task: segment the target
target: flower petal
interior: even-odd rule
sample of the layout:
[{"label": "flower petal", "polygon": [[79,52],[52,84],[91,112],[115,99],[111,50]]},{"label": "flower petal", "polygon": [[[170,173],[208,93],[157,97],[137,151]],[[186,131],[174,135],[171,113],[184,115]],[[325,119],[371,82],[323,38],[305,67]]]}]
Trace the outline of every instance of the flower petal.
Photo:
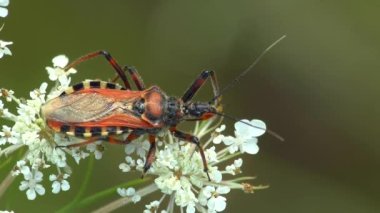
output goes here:
[{"label": "flower petal", "polygon": [[0,17],[4,17],[3,18],[7,16],[8,14],[8,9],[0,7]]},{"label": "flower petal", "polygon": [[54,181],[52,185],[52,193],[56,194],[60,192],[61,188],[61,186],[59,182],[58,181]]},{"label": "flower petal", "polygon": [[30,200],[34,200],[36,197],[36,193],[34,189],[28,189],[26,192],[27,198]]},{"label": "flower petal", "polygon": [[257,154],[259,150],[259,148],[257,144],[257,138],[253,138],[251,139],[250,139],[243,143],[240,147],[240,151],[243,153],[247,152],[249,154]]},{"label": "flower petal", "polygon": [[5,7],[9,5],[9,0],[0,0],[0,6],[1,6]]},{"label": "flower petal", "polygon": [[58,56],[57,56],[52,59],[53,65],[54,67],[58,67],[63,68],[67,65],[69,60],[68,59],[65,55],[60,55]]},{"label": "flower petal", "polygon": [[266,132],[266,124],[262,121],[257,119],[253,119],[253,121],[252,119],[250,123],[253,127],[254,126],[258,128],[252,128],[250,131],[250,132],[253,136],[254,137],[258,137],[262,135]]},{"label": "flower petal", "polygon": [[63,180],[61,184],[61,189],[64,191],[68,191],[70,188],[69,182],[67,180]]},{"label": "flower petal", "polygon": [[222,196],[219,196],[215,198],[215,203],[214,210],[218,212],[219,212],[223,211],[226,207],[226,198]]},{"label": "flower petal", "polygon": [[227,186],[219,186],[216,190],[217,193],[220,194],[226,194],[230,192],[230,188]]},{"label": "flower petal", "polygon": [[35,187],[35,191],[40,195],[44,195],[45,193],[45,189],[41,184],[37,184]]}]

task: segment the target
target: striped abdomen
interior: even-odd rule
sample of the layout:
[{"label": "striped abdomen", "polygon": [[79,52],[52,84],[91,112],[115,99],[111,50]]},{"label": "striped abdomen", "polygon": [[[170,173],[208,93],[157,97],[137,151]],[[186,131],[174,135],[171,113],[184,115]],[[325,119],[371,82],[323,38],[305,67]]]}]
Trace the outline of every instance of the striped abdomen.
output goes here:
[{"label": "striped abdomen", "polygon": [[130,129],[127,127],[112,126],[102,127],[88,127],[69,125],[56,122],[54,122],[48,121],[48,125],[54,130],[61,133],[71,136],[80,137],[92,137],[101,136],[106,137],[106,136],[122,134],[130,132]]}]

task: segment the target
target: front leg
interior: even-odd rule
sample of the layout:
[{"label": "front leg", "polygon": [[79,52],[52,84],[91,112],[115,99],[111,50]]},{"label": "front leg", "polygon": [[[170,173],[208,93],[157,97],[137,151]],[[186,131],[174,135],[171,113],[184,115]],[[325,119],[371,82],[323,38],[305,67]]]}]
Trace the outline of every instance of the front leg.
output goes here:
[{"label": "front leg", "polygon": [[195,136],[182,132],[178,130],[174,127],[170,128],[170,130],[173,134],[174,136],[187,142],[189,142],[195,144],[198,148],[202,159],[204,170],[206,173],[209,181],[211,181],[210,177],[208,173],[208,168],[206,159],[203,148],[202,147],[200,144],[199,139]]},{"label": "front leg", "polygon": [[145,177],[144,176],[151,166],[155,159],[156,147],[155,135],[149,135],[150,148],[149,149],[148,153],[146,157],[146,161],[143,169],[143,173],[141,178]]}]

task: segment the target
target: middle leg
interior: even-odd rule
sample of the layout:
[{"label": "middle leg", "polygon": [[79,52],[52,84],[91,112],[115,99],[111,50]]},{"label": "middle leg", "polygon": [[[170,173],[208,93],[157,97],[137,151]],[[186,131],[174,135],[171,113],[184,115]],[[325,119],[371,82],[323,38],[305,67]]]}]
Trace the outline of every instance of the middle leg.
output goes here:
[{"label": "middle leg", "polygon": [[[124,72],[128,71],[138,90],[140,90],[140,91],[145,89],[145,85],[140,75],[135,67],[130,66],[126,65],[123,69]],[[116,82],[119,78],[121,76],[117,75],[112,81],[112,82]]]}]

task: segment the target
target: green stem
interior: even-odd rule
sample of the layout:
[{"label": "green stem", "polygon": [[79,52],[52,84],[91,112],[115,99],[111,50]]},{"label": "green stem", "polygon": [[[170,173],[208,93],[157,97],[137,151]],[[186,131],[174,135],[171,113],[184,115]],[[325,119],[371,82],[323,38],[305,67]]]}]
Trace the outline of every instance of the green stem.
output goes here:
[{"label": "green stem", "polygon": [[[122,197],[100,208],[93,211],[93,213],[97,213],[110,212],[128,204],[132,201],[130,197]],[[154,184],[156,183],[152,183],[152,184],[145,187],[137,191],[136,194],[140,195],[141,197],[141,198],[145,196],[158,190],[158,187]]]},{"label": "green stem", "polygon": [[69,212],[82,197],[89,184],[89,181],[93,172],[94,161],[94,157],[90,157],[87,170],[84,178],[83,183],[80,188],[77,194],[73,200],[69,203],[57,211],[58,212]]},{"label": "green stem", "polygon": [[137,179],[130,181],[126,183],[120,184],[107,189],[99,192],[91,196],[85,198],[78,202],[75,208],[82,208],[87,206],[111,195],[117,194],[116,193],[117,188],[127,188],[132,186],[136,186],[144,183],[151,180],[149,179],[151,178],[146,178],[144,179]]}]

